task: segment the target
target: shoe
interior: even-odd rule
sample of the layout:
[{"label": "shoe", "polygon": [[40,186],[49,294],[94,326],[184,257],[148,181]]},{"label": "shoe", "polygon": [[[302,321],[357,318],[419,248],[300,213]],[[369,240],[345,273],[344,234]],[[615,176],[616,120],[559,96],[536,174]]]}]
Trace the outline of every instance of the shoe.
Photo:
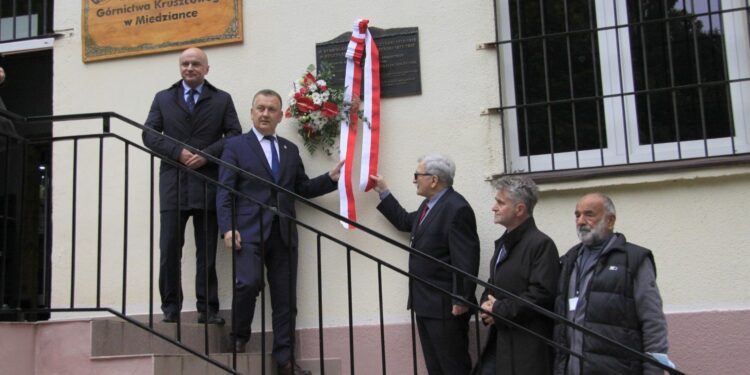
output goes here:
[{"label": "shoe", "polygon": [[278,366],[277,371],[278,375],[312,375],[312,371],[302,369],[299,365],[295,364],[292,367],[292,363],[288,363],[282,366]]},{"label": "shoe", "polygon": [[178,312],[166,312],[163,317],[162,322],[169,323],[175,323],[179,322],[180,318],[180,313]]},{"label": "shoe", "polygon": [[235,352],[238,353],[244,353],[246,352],[246,348],[247,340],[240,339],[236,339],[235,342]]},{"label": "shoe", "polygon": [[225,324],[225,320],[220,316],[216,314],[209,314],[208,319],[207,321],[206,316],[206,314],[201,312],[199,315],[198,319],[198,323],[203,324],[207,323],[210,324],[223,325]]}]

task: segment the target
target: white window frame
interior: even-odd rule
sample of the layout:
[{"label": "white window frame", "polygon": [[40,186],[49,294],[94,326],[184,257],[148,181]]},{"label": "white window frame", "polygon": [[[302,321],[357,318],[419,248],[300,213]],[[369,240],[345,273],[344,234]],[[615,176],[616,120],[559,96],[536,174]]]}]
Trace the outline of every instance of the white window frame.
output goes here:
[{"label": "white window frame", "polygon": [[[503,110],[503,121],[506,134],[506,146],[510,151],[510,172],[544,171],[694,158],[750,152],[750,82],[730,83],[730,98],[735,131],[733,151],[731,137],[688,141],[654,144],[640,145],[635,97],[631,95],[622,96],[623,93],[633,93],[634,87],[629,33],[627,27],[615,27],[627,24],[626,0],[596,2],[597,27],[607,29],[598,31],[599,69],[602,81],[601,94],[610,97],[603,99],[602,127],[605,131],[607,148],[598,149],[529,156],[520,156],[517,112],[523,109],[511,108]],[[747,13],[745,10],[722,13],[728,78],[732,80],[750,77],[750,42]],[[503,107],[516,107],[515,85],[512,49],[510,42],[499,45]],[[508,1],[499,1],[500,40],[511,40],[511,35]],[[721,0],[722,9],[740,8],[747,4],[747,0]],[[619,39],[619,52],[616,46]]]},{"label": "white window frame", "polygon": [[20,41],[4,42],[0,43],[0,54],[8,54],[32,52],[35,51],[48,49],[52,49],[54,44],[54,38],[48,37],[50,38],[41,38],[24,40]]}]

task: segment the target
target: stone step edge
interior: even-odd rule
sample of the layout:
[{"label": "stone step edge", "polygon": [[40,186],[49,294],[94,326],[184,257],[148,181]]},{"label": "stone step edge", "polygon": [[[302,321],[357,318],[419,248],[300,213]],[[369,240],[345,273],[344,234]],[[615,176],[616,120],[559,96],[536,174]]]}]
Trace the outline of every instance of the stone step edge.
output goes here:
[{"label": "stone step edge", "polygon": [[[189,353],[183,354],[167,354],[153,353],[151,354],[141,354],[119,355],[95,356],[90,357],[91,360],[103,360],[120,359],[143,358],[177,357],[195,357],[194,355]],[[260,357],[262,353],[237,353],[237,356],[250,357]],[[309,358],[299,358],[296,360],[302,362],[315,361],[320,361],[320,359],[316,357]],[[324,357],[322,361],[341,361],[341,358],[335,357]],[[212,353],[211,356],[231,356],[233,353]],[[266,353],[265,355],[270,357],[272,353]]]},{"label": "stone step edge", "polygon": [[[97,356],[90,356],[90,360],[98,360],[119,359],[142,358],[148,357],[152,358],[167,357],[194,357],[194,355],[188,353],[184,354],[179,354],[148,353],[144,354],[115,355]],[[260,356],[260,353],[237,353],[238,357],[241,356]],[[212,353],[211,356],[231,356],[233,353]],[[271,356],[268,352],[267,356]],[[318,358],[313,358],[316,360]]]}]

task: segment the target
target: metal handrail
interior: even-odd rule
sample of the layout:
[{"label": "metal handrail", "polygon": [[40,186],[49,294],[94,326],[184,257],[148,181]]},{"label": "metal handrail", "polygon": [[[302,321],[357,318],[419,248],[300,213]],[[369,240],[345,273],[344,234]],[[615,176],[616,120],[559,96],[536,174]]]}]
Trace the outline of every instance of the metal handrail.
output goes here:
[{"label": "metal handrail", "polygon": [[[260,177],[248,172],[173,138],[138,123],[114,112],[90,113],[19,118],[28,124],[47,122],[95,119],[101,118],[103,122],[103,134],[94,134],[45,138],[36,139],[32,142],[42,142],[99,138],[115,138],[152,156],[158,156],[161,160],[212,185],[225,189],[235,196],[250,201],[264,209],[271,211],[271,207],[243,193],[188,168],[166,156],[162,155],[121,136],[110,132],[110,122],[113,117],[146,132],[151,132],[199,155],[214,163],[290,196],[317,211],[353,226],[372,236],[407,252],[427,259],[483,287],[522,304],[534,312],[601,340],[621,350],[638,359],[663,369],[671,374],[683,374],[679,371],[662,364],[652,357],[637,351],[585,327],[577,324],[557,314],[530,302],[516,295],[476,277],[464,271],[431,256],[417,249],[412,248],[356,222],[350,220],[297,194]],[[352,251],[385,267],[428,286],[435,291],[448,295],[479,311],[485,312],[504,324],[516,328],[536,337],[551,346],[568,354],[587,360],[582,354],[574,352],[555,342],[508,319],[486,310],[460,296],[445,290],[427,280],[411,274],[366,252],[298,220],[297,218],[273,209],[274,215],[286,218],[290,221],[317,234],[319,245],[321,236],[347,248],[347,254]],[[210,359],[206,356],[195,354],[206,359]]]}]

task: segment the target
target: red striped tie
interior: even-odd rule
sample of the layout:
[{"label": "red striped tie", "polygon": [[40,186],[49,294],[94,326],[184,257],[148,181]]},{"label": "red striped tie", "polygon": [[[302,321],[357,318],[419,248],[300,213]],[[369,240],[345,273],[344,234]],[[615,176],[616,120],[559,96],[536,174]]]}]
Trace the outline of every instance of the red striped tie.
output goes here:
[{"label": "red striped tie", "polygon": [[424,207],[424,208],[421,213],[419,218],[418,225],[418,226],[421,225],[421,224],[429,209],[429,207],[426,203]]}]

